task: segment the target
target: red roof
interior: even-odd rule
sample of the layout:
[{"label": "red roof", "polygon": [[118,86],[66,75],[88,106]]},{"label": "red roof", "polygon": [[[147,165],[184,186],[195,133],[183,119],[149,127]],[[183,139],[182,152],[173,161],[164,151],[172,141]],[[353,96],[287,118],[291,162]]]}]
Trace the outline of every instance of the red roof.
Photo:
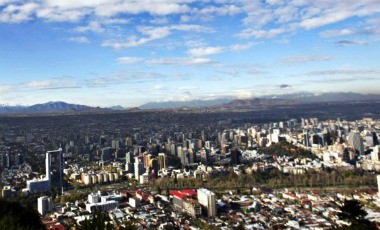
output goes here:
[{"label": "red roof", "polygon": [[172,190],[171,189],[170,194],[177,197],[178,198],[183,199],[188,197],[192,197],[197,195],[197,192],[195,190],[191,189],[186,189],[184,190]]}]

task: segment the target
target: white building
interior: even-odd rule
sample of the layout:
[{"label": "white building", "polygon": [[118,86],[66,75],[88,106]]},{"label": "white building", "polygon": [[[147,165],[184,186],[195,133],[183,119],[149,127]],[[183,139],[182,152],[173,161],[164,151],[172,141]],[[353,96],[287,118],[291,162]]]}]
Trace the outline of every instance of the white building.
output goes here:
[{"label": "white building", "polygon": [[51,197],[43,196],[41,197],[39,197],[37,201],[38,203],[38,211],[41,215],[45,215],[45,214],[50,212],[52,209],[52,199]]},{"label": "white building", "polygon": [[96,193],[92,193],[88,195],[88,203],[86,203],[86,210],[90,212],[94,212],[96,210],[107,211],[114,210],[118,208],[118,200],[121,200],[122,197],[119,195],[113,195],[101,196],[100,192]]},{"label": "white building", "polygon": [[217,216],[216,215],[216,209],[215,194],[209,190],[202,188],[201,188],[197,190],[197,192],[198,202],[207,209],[208,218],[209,217]]},{"label": "white building", "polygon": [[[50,191],[51,189],[51,154],[54,153],[59,153],[61,158],[62,150],[60,147],[58,150],[53,151],[49,151],[46,153],[45,164],[45,168],[46,174],[45,172],[45,177],[41,179],[36,179],[28,180],[27,183],[27,189],[29,192],[36,193]],[[63,164],[61,161],[59,164],[59,168],[61,175],[63,172]]]},{"label": "white building", "polygon": [[140,175],[139,182],[141,184],[145,184],[149,182],[149,177],[148,173],[143,173],[145,174]]},{"label": "white building", "polygon": [[135,179],[139,181],[139,176],[143,174],[144,172],[144,165],[141,159],[137,157],[135,157],[134,167]]}]

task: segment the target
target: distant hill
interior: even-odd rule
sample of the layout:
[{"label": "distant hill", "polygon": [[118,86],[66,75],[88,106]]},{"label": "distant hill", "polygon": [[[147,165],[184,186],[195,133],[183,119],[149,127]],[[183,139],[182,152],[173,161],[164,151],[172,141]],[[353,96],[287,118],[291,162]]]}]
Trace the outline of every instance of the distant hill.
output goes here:
[{"label": "distant hill", "polygon": [[142,109],[157,109],[201,107],[224,108],[262,108],[272,106],[285,106],[321,102],[342,102],[365,101],[380,101],[380,94],[369,94],[347,93],[331,93],[315,94],[307,92],[302,93],[277,95],[270,95],[256,98],[246,99],[238,99],[234,100],[229,98],[223,98],[211,100],[176,101],[160,102],[151,102],[144,104],[139,107],[127,108],[120,106],[113,106],[108,108],[92,107],[84,105],[72,104],[60,101],[43,103],[30,106],[12,106],[0,104],[0,114],[28,114],[61,113],[93,113],[100,112],[123,111],[138,111]]},{"label": "distant hill", "polygon": [[82,105],[75,104],[71,104],[64,102],[59,101],[57,102],[49,102],[41,104],[38,104],[30,106],[0,106],[0,114],[33,114],[56,113],[74,113],[93,112],[108,111],[108,109],[104,109],[99,107],[93,107]]},{"label": "distant hill", "polygon": [[334,93],[314,94],[306,92],[306,93],[291,94],[277,95],[271,95],[258,98],[246,99],[240,99],[234,100],[228,103],[214,106],[214,107],[233,108],[257,108],[269,106],[282,106],[291,105],[312,103],[325,102],[342,102],[365,101],[380,101],[380,95],[376,94],[369,94],[347,93]]},{"label": "distant hill", "polygon": [[14,113],[18,113],[23,111],[26,107],[24,106],[12,106],[4,105],[0,105],[0,114]]},{"label": "distant hill", "polygon": [[232,101],[232,99],[224,98],[219,98],[221,99],[207,100],[202,100],[182,101],[178,101],[158,102],[150,102],[142,105],[137,108],[141,109],[161,109],[172,108],[193,107],[198,107],[213,106],[223,104]]},{"label": "distant hill", "polygon": [[335,102],[356,101],[363,101],[376,100],[380,100],[380,94],[369,94],[349,93],[351,92],[343,93],[331,93],[315,94],[307,92],[303,93],[292,94],[276,95],[272,95],[264,97],[265,98],[274,98],[278,99],[295,100],[305,102]]},{"label": "distant hill", "polygon": [[292,105],[299,104],[299,102],[295,100],[282,99],[270,98],[271,99],[263,98],[254,98],[250,99],[239,99],[231,101],[231,102],[220,105],[215,106],[215,107],[234,108],[247,108],[258,107],[256,108],[263,107],[281,105]]},{"label": "distant hill", "polygon": [[130,109],[119,105],[117,105],[115,106],[108,107],[108,109],[115,110],[126,110]]}]

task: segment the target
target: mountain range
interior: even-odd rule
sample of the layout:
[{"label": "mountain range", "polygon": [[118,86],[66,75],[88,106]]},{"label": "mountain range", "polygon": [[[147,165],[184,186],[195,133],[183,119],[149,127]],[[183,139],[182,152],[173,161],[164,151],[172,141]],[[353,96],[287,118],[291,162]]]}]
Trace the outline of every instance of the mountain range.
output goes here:
[{"label": "mountain range", "polygon": [[196,107],[225,108],[256,108],[272,106],[289,105],[323,102],[340,102],[363,101],[380,101],[380,94],[369,94],[347,93],[334,93],[314,94],[305,92],[305,93],[278,95],[271,95],[258,98],[244,99],[239,99],[223,98],[212,100],[175,101],[161,102],[149,102],[137,108],[127,108],[120,106],[113,106],[108,108],[92,107],[84,105],[72,104],[60,101],[56,102],[50,102],[28,106],[16,106],[0,105],[0,114],[34,114],[57,113],[85,113],[108,112],[117,111],[155,109],[166,109],[173,108]]},{"label": "mountain range", "polygon": [[106,111],[110,110],[98,107],[92,107],[84,105],[72,104],[60,101],[56,101],[58,102],[49,102],[41,104],[37,104],[30,106],[12,106],[0,105],[0,114],[34,114],[55,113],[86,113]]}]

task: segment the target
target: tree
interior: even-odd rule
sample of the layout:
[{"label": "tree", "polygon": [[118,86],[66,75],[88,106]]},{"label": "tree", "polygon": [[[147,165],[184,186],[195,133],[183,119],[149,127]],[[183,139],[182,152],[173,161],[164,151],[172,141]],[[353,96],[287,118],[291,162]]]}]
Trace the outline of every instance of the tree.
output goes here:
[{"label": "tree", "polygon": [[[100,210],[98,210],[93,213],[92,218],[84,220],[81,224],[81,228],[79,229],[86,230],[109,230],[113,229],[113,225],[108,222],[109,220],[109,218],[105,213]],[[108,223],[106,224],[107,221]]]},{"label": "tree", "polygon": [[355,200],[346,200],[345,199],[344,204],[340,209],[342,211],[338,215],[340,219],[350,222],[351,224],[348,228],[344,227],[341,229],[364,229],[362,230],[376,229],[376,224],[366,219],[367,212],[364,210],[362,205],[359,201]]},{"label": "tree", "polygon": [[38,213],[36,210],[30,207],[23,207],[20,203],[16,202],[12,202],[0,199],[0,229],[17,230],[21,229],[34,230],[44,229]]}]

